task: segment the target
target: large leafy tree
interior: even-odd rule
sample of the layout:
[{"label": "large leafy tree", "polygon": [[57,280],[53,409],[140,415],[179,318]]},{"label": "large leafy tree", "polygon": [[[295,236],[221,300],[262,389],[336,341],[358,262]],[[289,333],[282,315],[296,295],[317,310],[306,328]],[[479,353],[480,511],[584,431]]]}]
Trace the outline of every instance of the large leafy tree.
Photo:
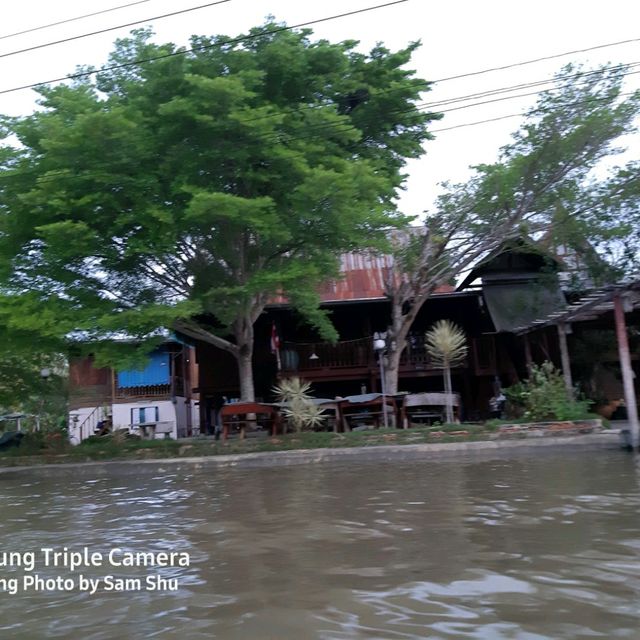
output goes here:
[{"label": "large leafy tree", "polygon": [[387,276],[386,293],[391,303],[391,316],[388,334],[390,347],[386,372],[386,387],[389,393],[397,392],[399,359],[406,346],[406,338],[419,311],[438,286],[454,280],[477,261],[507,240],[529,235],[535,238],[544,236],[548,242],[564,244],[587,257],[594,277],[605,281],[637,268],[638,245],[629,242],[640,227],[640,180],[635,162],[607,173],[599,169],[599,162],[617,152],[616,140],[634,130],[634,120],[640,112],[640,91],[624,96],[622,89],[626,69],[620,66],[588,71],[569,65],[558,74],[555,88],[542,93],[509,144],[503,147],[498,162],[475,167],[473,177],[465,184],[448,185],[435,210],[427,215],[425,226],[410,233],[396,235],[393,268]]},{"label": "large leafy tree", "polygon": [[63,353],[64,345],[58,338],[51,336],[47,338],[40,325],[35,332],[30,329],[30,317],[21,320],[12,307],[14,301],[0,297],[0,414],[17,412],[27,414],[26,424],[39,422],[41,426],[58,426],[65,419],[67,392],[67,372],[66,359]]},{"label": "large leafy tree", "polygon": [[1,253],[6,292],[15,297],[17,313],[30,309],[63,334],[98,340],[122,332],[148,339],[159,326],[171,327],[230,352],[237,359],[242,399],[253,399],[252,359],[255,322],[272,296],[283,293],[328,340],[337,337],[328,317],[319,311],[315,288],[320,281],[335,274],[337,254],[382,242],[383,230],[405,223],[394,206],[405,160],[421,155],[431,115],[414,106],[427,84],[406,68],[417,43],[395,53],[379,45],[367,55],[356,51],[357,42],[312,41],[310,31],[291,31],[272,21],[240,38],[193,37],[189,51],[155,43],[144,29],[117,43],[108,65],[95,75],[85,68],[72,84],[39,89],[40,109],[28,117],[3,119],[5,132],[20,143],[3,149],[0,168]]}]

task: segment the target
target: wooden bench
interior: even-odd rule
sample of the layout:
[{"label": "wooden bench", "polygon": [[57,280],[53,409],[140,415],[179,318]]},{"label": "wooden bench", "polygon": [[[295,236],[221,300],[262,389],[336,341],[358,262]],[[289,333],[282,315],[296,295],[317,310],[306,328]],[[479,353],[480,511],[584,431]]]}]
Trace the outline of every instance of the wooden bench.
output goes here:
[{"label": "wooden bench", "polygon": [[222,424],[222,436],[223,442],[228,437],[230,428],[235,427],[240,427],[240,439],[246,438],[246,427],[249,425],[253,427],[263,424],[271,429],[272,436],[276,436],[280,421],[280,414],[277,407],[269,404],[252,402],[238,402],[224,405],[220,411],[220,417]]},{"label": "wooden bench", "polygon": [[[423,393],[408,394],[403,398],[402,413],[402,421],[404,428],[408,427],[412,419],[430,421],[434,419],[439,422],[444,422],[446,414],[447,394],[443,392],[425,392]],[[454,420],[459,423],[460,407],[460,395],[455,392],[452,396],[452,402],[454,414]]]}]

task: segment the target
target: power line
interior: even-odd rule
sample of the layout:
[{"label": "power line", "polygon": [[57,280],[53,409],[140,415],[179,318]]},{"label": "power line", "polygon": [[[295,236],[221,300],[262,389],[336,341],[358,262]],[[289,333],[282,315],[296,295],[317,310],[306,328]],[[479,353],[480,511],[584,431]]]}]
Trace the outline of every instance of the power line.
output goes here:
[{"label": "power line", "polygon": [[[513,91],[522,88],[532,87],[547,84],[561,80],[573,79],[583,76],[591,76],[609,70],[615,71],[626,68],[632,68],[640,65],[640,61],[576,74],[571,74],[544,81],[516,85],[512,88],[505,88],[477,94],[471,94],[452,99],[429,103],[429,102],[422,103],[406,108],[387,111],[386,113],[398,115],[406,113],[411,113],[417,110],[421,112],[428,108],[432,110],[435,106],[438,114],[477,106],[481,106],[485,104],[545,93],[553,91],[555,86],[545,90],[510,96],[503,96],[493,99],[447,109],[437,109],[439,105],[455,104],[459,102],[465,102],[476,97],[487,97]],[[339,131],[346,131],[355,126],[351,123],[343,122],[335,123],[321,123],[307,126],[306,131],[322,131],[335,129]],[[266,135],[272,138],[276,139],[284,133],[275,131]],[[621,74],[622,78],[640,73],[640,71],[631,71]],[[238,120],[239,123],[251,122],[261,118],[255,118],[247,120]],[[264,116],[265,118],[274,116]]]},{"label": "power line", "polygon": [[[423,82],[424,86],[445,82],[451,80],[474,76],[487,73],[535,63],[542,61],[564,57],[577,53],[581,53],[640,41],[640,38],[631,39],[613,42],[551,55],[510,64],[457,75]],[[563,78],[569,78],[575,76],[567,75],[533,83],[524,83],[503,89],[484,92],[469,95],[469,98],[481,97],[492,94],[499,91],[514,90],[518,88],[526,88],[531,86],[547,84]],[[379,92],[378,95],[404,90],[404,89],[391,89]],[[602,69],[610,69],[625,66],[623,65],[602,66]],[[299,111],[314,108],[318,108],[318,104],[300,108]],[[449,101],[441,101],[433,104],[442,104],[449,103]],[[263,116],[255,119],[269,118],[273,116]],[[456,102],[464,98],[455,98]],[[589,73],[597,73],[597,70]]]},{"label": "power line", "polygon": [[[245,36],[210,45],[205,45],[133,62],[104,68],[97,70],[72,74],[62,77],[12,88],[0,91],[0,95],[56,82],[88,76],[107,71],[143,64],[157,60],[207,49],[216,46],[221,46],[255,38],[266,33],[273,33],[293,29],[334,19],[345,17],[359,13],[406,2],[408,0],[396,0],[396,1],[324,18],[295,25],[273,29],[249,36]],[[640,37],[582,48],[528,60],[447,77],[431,81],[424,81],[425,85],[448,81],[536,63],[542,61],[564,57],[570,55],[622,45],[640,41]],[[66,41],[66,39],[58,42],[41,45],[32,48],[0,55],[0,58],[30,50]],[[98,14],[141,3],[135,2],[81,17],[71,19],[73,20]],[[90,34],[86,34],[69,39],[75,39],[109,31],[105,30]],[[512,90],[534,85],[529,82],[522,85],[516,85]],[[110,30],[133,25],[143,21],[114,27]],[[147,21],[173,15],[179,12],[153,18],[148,18]],[[539,81],[540,84],[553,82],[554,78],[547,81]],[[322,105],[314,105],[300,109],[316,108]],[[198,9],[209,5],[204,5],[186,11]],[[16,33],[1,37],[0,39],[10,37]],[[471,97],[478,97],[482,94],[471,94]],[[256,119],[268,118],[273,116],[264,116]],[[493,93],[500,90],[493,90],[485,95]],[[397,91],[397,89],[391,89],[387,92]],[[443,101],[442,104],[449,103],[449,101]],[[150,0],[140,0],[145,3]],[[63,21],[55,24],[60,24],[67,21]],[[230,0],[221,0],[225,2]]]},{"label": "power line", "polygon": [[147,22],[154,21],[206,8],[232,1],[230,0],[217,0],[217,1],[189,8],[147,18],[95,31],[77,35],[58,40],[36,45],[18,50],[0,54],[0,59],[57,45],[117,30]]},{"label": "power line", "polygon": [[[531,96],[535,95],[539,95],[540,92],[528,92],[530,93],[519,94],[512,96],[504,96],[488,100],[450,108],[439,111],[438,113],[448,113],[454,111],[475,107],[497,102]],[[623,97],[633,95],[633,92],[629,92],[625,93],[621,93],[618,97]],[[631,75],[640,73],[640,71],[636,71],[625,75]]]},{"label": "power line", "polygon": [[520,117],[524,114],[520,113],[515,114],[510,114],[493,118],[483,120],[474,122],[466,123],[444,128],[436,129],[431,130],[431,133],[435,133],[447,131],[455,129],[473,126],[481,124],[489,123],[515,117]]},{"label": "power line", "polygon": [[[39,185],[54,182],[61,179],[84,178],[98,178],[103,176],[107,177],[112,175],[110,171],[100,170],[91,172],[69,174],[68,170],[60,169],[36,179]],[[435,133],[484,124],[516,117],[521,117],[527,114],[519,113],[514,113],[487,119],[431,130],[430,133]],[[564,104],[563,107],[573,107],[600,101],[605,101],[610,98],[606,97],[592,97],[579,101]],[[286,142],[311,139],[318,136],[310,135],[291,136],[286,136]],[[336,123],[335,131],[339,133],[354,127],[346,123]],[[0,175],[0,178],[18,178],[31,173],[39,173],[36,171],[18,174]],[[255,136],[270,143],[272,133],[265,136]],[[617,98],[634,95],[635,91],[618,94]],[[304,153],[295,153],[291,154],[296,157],[307,157]],[[292,148],[285,147],[289,152]],[[467,105],[471,107],[479,105]],[[340,125],[343,129],[337,129]],[[278,139],[274,136],[273,141]]]},{"label": "power line", "polygon": [[567,56],[586,52],[640,41],[640,38],[635,38],[615,42],[603,44],[546,56],[539,57],[534,59],[512,63],[506,65],[484,69],[442,78],[432,81],[440,83],[463,78],[485,74],[491,72],[505,70],[518,67]]},{"label": "power line", "polygon": [[[487,97],[504,93],[509,93],[521,89],[525,89],[542,86],[560,81],[569,80],[581,77],[587,77],[599,74],[605,71],[616,71],[635,67],[640,65],[640,61],[632,61],[634,62],[621,63],[608,66],[604,66],[594,70],[563,75],[558,76],[545,80],[534,81],[480,92],[442,100],[426,103],[423,105],[435,106],[446,105],[472,99]],[[553,90],[554,87],[537,92],[542,93]],[[622,73],[623,78],[636,72]]]},{"label": "power line", "polygon": [[[521,117],[527,114],[520,113],[515,114],[509,114],[493,118],[472,122],[437,129],[433,129],[429,132],[433,133],[446,131],[489,123],[515,117]],[[595,100],[604,100],[608,99],[605,97],[598,99],[594,97],[589,99],[563,105],[568,107],[579,106],[582,104],[586,104]],[[617,97],[623,97],[635,95],[638,92],[626,92],[618,95]],[[461,109],[465,107],[459,107],[453,110]],[[636,71],[635,73],[640,73],[640,71]],[[472,107],[477,105],[468,105]],[[485,103],[477,103],[481,105]]]},{"label": "power line", "polygon": [[[542,86],[564,80],[576,78],[580,76],[589,76],[607,71],[613,71],[635,66],[640,64],[640,61],[625,63],[617,63],[614,65],[604,66],[594,70],[556,76],[548,79],[535,81],[508,86],[436,101],[428,103],[422,103],[422,106],[431,106],[435,107],[462,102],[468,100],[506,93],[521,89],[531,88],[537,86]],[[328,104],[315,104],[300,107],[290,110],[287,115],[291,115],[309,110],[317,109],[329,106]],[[281,114],[267,114],[241,120],[245,123],[269,119],[283,115]],[[375,97],[399,91],[407,91],[406,87],[400,89],[398,88],[383,90],[376,93],[371,97]]]},{"label": "power line", "polygon": [[39,26],[0,36],[0,40],[7,39],[26,34],[41,30],[45,30],[57,26],[99,15],[115,11],[137,5],[149,2],[151,0],[139,0],[125,4],[91,13],[78,16],[66,19],[60,21]]},{"label": "power line", "polygon": [[[517,113],[498,117],[471,123],[466,123],[449,127],[429,130],[429,133],[434,133],[491,122],[514,117],[521,117],[527,115],[522,113]],[[326,129],[331,129],[338,133],[344,132],[358,128],[350,123],[327,123]],[[487,101],[440,111],[439,113],[445,113],[452,111],[484,105],[488,102],[503,101],[511,97],[504,97],[496,100]],[[610,99],[607,97],[598,98],[592,97],[585,100],[565,104],[561,106],[567,107],[578,106],[596,101],[604,101]],[[282,132],[273,132],[262,138],[268,141],[275,141],[282,136],[287,136]],[[292,140],[309,139],[315,136],[290,136],[287,140]],[[398,110],[389,112],[398,115],[404,113],[411,113],[413,110],[402,111]],[[620,93],[617,97],[622,97],[635,95],[635,92]],[[513,97],[522,97],[536,94],[524,94],[522,95]],[[424,109],[419,107],[417,110],[421,111]],[[318,131],[319,135],[325,131]],[[640,73],[640,71],[636,71],[635,73]]]},{"label": "power line", "polygon": [[115,70],[123,69],[156,61],[223,46],[256,39],[262,36],[334,20],[359,14],[407,2],[409,0],[394,0],[386,3],[364,8],[292,25],[266,29],[256,33],[206,45],[202,45],[130,62],[72,74],[61,77],[50,79],[6,89],[0,91],[0,95],[11,93],[22,90],[38,87],[56,82],[61,82],[72,79],[77,79]]}]

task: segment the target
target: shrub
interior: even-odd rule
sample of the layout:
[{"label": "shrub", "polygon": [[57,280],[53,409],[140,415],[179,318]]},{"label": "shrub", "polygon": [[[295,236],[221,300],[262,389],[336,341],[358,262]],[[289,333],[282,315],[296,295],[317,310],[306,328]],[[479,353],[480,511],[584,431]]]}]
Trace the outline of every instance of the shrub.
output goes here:
[{"label": "shrub", "polygon": [[529,379],[504,390],[506,396],[512,406],[526,419],[533,421],[564,420],[574,420],[588,417],[591,401],[585,399],[576,393],[574,400],[570,400],[567,396],[563,375],[550,362],[546,361],[540,365],[532,365]]},{"label": "shrub", "polygon": [[281,409],[283,414],[289,423],[293,425],[294,429],[298,432],[304,429],[314,429],[322,426],[326,418],[322,410],[317,405],[313,403],[312,397],[308,393],[311,387],[310,383],[302,381],[296,377],[284,379],[272,389],[277,399],[286,405]]}]

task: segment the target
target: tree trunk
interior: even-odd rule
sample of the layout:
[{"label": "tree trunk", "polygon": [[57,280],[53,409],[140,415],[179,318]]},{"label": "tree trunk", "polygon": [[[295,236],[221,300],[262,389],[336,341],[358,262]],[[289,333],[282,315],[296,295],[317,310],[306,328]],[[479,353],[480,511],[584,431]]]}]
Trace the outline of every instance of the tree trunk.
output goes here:
[{"label": "tree trunk", "polygon": [[253,377],[252,356],[252,349],[249,349],[247,353],[240,352],[237,357],[238,369],[240,388],[240,397],[242,401],[253,402],[255,401],[255,393]]},{"label": "tree trunk", "polygon": [[253,366],[252,362],[254,343],[254,332],[252,319],[249,315],[235,320],[232,326],[235,344],[204,329],[193,322],[183,320],[175,324],[176,328],[187,335],[203,341],[227,352],[233,355],[237,364],[241,401],[255,402],[255,393],[253,377]]},{"label": "tree trunk", "polygon": [[392,317],[391,325],[387,331],[387,343],[389,347],[387,351],[387,356],[385,376],[386,393],[391,395],[398,393],[399,372],[399,368],[401,356],[406,347],[406,341],[409,330],[413,322],[415,313],[410,316],[406,316],[402,314],[402,306],[396,302],[392,302]]},{"label": "tree trunk", "polygon": [[241,401],[251,402],[255,402],[255,392],[253,376],[253,365],[252,361],[254,344],[254,336],[253,325],[249,319],[244,319],[236,329],[235,334],[238,351],[236,358],[237,359]]},{"label": "tree trunk", "polygon": [[402,350],[400,349],[393,350],[389,349],[385,369],[385,377],[384,386],[386,394],[393,395],[398,392],[399,367]]},{"label": "tree trunk", "polygon": [[443,372],[444,383],[446,398],[446,423],[454,423],[453,408],[452,385],[450,366],[446,363]]}]

